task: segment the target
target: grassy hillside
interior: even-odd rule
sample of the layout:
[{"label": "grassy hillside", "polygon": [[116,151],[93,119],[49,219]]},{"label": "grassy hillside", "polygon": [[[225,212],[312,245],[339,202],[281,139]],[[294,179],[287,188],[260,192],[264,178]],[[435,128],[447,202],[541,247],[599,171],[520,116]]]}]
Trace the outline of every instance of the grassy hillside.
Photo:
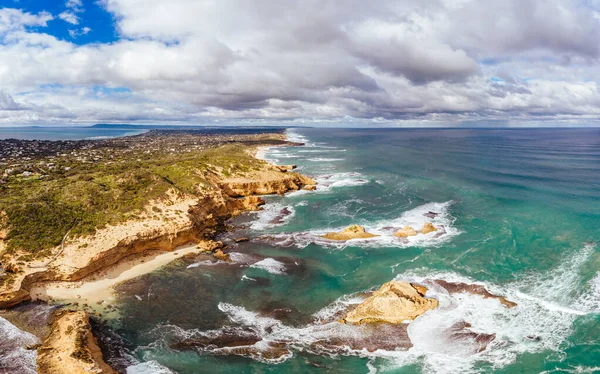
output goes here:
[{"label": "grassy hillside", "polygon": [[5,212],[5,222],[0,224],[8,229],[7,240],[9,253],[18,249],[37,257],[48,255],[50,249],[60,244],[65,233],[70,229],[73,236],[90,234],[108,224],[114,224],[136,217],[150,200],[160,198],[170,189],[193,195],[202,194],[209,186],[205,176],[207,172],[217,172],[226,176],[259,168],[264,162],[254,158],[247,152],[249,147],[261,144],[277,144],[283,143],[278,135],[237,135],[233,137],[213,136],[209,137],[178,133],[161,135],[148,135],[130,138],[122,144],[114,140],[102,146],[76,150],[70,153],[54,154],[27,161],[17,158],[5,163],[0,171],[2,178],[0,186],[0,212]]}]

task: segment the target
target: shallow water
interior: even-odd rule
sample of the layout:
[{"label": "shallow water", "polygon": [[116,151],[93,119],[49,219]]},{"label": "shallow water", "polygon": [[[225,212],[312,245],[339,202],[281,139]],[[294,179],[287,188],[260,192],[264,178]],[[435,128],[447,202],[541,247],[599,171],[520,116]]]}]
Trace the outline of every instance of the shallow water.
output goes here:
[{"label": "shallow water", "polygon": [[[600,369],[600,260],[598,242],[600,219],[600,129],[407,130],[401,129],[340,130],[293,129],[288,136],[307,145],[303,147],[272,148],[265,154],[268,159],[283,164],[297,163],[300,171],[320,181],[316,193],[303,191],[268,198],[266,210],[237,220],[249,228],[233,235],[250,237],[252,241],[233,245],[233,264],[216,263],[206,254],[191,262],[182,260],[119,287],[120,319],[110,321],[131,364],[130,372],[159,372],[198,373],[313,372],[482,373],[593,372]],[[330,318],[363,298],[362,293],[394,278],[429,284],[429,295],[440,299],[440,307],[409,324],[407,332],[413,345],[409,350],[372,352],[343,349],[329,353],[314,349],[315,340],[350,333]],[[227,349],[179,350],[172,345],[187,338],[207,338],[228,334],[255,333],[270,343],[286,342],[289,353],[273,359],[255,353],[245,357],[228,353]],[[432,279],[479,284],[519,305],[509,310],[495,300],[469,294],[449,294],[432,283]],[[452,324],[466,320],[478,333],[495,334],[493,342],[479,354],[468,341],[458,342],[444,333]],[[338,243],[319,239],[320,234],[358,223],[381,237]],[[391,235],[394,228],[410,225],[417,228],[429,221],[444,231],[402,241]],[[423,216],[429,212],[439,213],[434,218]]]}]

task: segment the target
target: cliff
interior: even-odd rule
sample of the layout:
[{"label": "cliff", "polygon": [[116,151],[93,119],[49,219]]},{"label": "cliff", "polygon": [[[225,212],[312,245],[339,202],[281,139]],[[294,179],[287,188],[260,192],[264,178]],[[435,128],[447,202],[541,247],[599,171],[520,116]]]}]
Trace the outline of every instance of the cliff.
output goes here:
[{"label": "cliff", "polygon": [[39,374],[87,374],[91,373],[112,374],[116,372],[103,361],[102,354],[95,338],[92,334],[88,313],[81,311],[63,311],[57,317],[52,325],[50,333],[38,350],[37,366]]},{"label": "cliff", "polygon": [[[203,185],[190,194],[173,187],[158,198],[149,200],[143,210],[135,213],[131,219],[95,230],[92,235],[65,236],[61,245],[53,249],[50,254],[41,258],[33,257],[24,251],[6,252],[7,242],[4,230],[0,239],[0,251],[2,264],[17,264],[16,270],[0,286],[0,308],[8,308],[32,299],[50,300],[43,290],[53,284],[69,284],[73,282],[102,278],[105,271],[123,263],[138,259],[143,262],[142,257],[157,251],[171,251],[184,244],[197,243],[197,252],[208,251],[218,251],[222,249],[220,242],[213,241],[214,236],[224,229],[227,220],[246,211],[259,210],[264,201],[259,195],[276,193],[281,194],[315,184],[313,180],[298,173],[290,172],[288,167],[279,168],[264,161],[254,159],[251,152],[245,152],[246,156],[240,152],[239,159],[244,160],[249,159],[250,167],[236,166],[226,170],[221,166],[208,164],[203,170],[196,169],[194,178],[199,178]],[[113,373],[112,369],[102,362],[101,354],[89,329],[88,315],[85,311],[75,312],[65,312],[58,317],[52,327],[52,331],[40,349],[38,363],[40,373],[81,373],[88,372]]]}]

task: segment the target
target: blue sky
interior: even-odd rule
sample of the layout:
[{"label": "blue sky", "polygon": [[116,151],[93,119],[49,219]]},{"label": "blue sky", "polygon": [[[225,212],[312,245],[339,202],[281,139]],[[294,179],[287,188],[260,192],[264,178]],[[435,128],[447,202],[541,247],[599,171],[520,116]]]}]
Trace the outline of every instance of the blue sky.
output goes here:
[{"label": "blue sky", "polygon": [[[69,7],[67,2],[52,0],[3,0],[3,6],[21,9],[27,12],[35,14],[42,12],[47,12],[54,15],[67,14],[73,14],[77,19],[77,24],[73,24],[58,17],[53,20],[48,22],[47,27],[32,27],[31,30],[44,32],[52,35],[62,40],[68,41],[80,45],[90,43],[108,43],[116,41],[120,38],[116,29],[116,23],[112,14],[97,0],[81,0],[78,2],[72,2]],[[83,33],[83,29],[87,27],[91,30],[87,33]]]},{"label": "blue sky", "polygon": [[597,125],[600,114],[600,0],[381,0],[374,2],[347,0],[343,2],[256,0],[6,0],[0,1],[0,126],[36,124],[81,125],[94,123],[229,124],[293,124],[381,126],[442,126],[482,121],[516,126],[535,125]]}]

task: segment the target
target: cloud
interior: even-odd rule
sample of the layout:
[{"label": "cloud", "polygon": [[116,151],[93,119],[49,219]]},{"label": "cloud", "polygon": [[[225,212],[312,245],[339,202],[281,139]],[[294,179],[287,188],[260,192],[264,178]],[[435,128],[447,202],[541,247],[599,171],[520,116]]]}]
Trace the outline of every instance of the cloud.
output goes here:
[{"label": "cloud", "polygon": [[67,11],[60,13],[58,17],[64,21],[69,23],[75,25],[79,24],[79,19],[74,13]]},{"label": "cloud", "polygon": [[25,109],[25,107],[19,103],[15,102],[12,96],[5,92],[0,90],[0,111],[12,111]]},{"label": "cloud", "polygon": [[[383,0],[369,3],[359,0],[341,2],[309,0],[294,3],[264,0],[234,1],[146,0],[143,7],[135,0],[102,0],[101,4],[114,15],[121,40],[105,44],[76,45],[31,28],[44,26],[53,17],[46,13],[32,14],[14,9],[0,9],[0,77],[4,90],[28,105],[16,120],[79,122],[114,121],[162,121],[200,123],[215,121],[304,121],[337,122],[352,119],[366,123],[404,123],[408,121],[523,120],[591,120],[599,118],[600,53],[597,41],[600,37],[600,14],[595,6],[574,0],[506,0],[501,2],[490,0]],[[77,18],[82,1],[68,0],[65,13]],[[92,31],[84,27],[70,30],[72,38]]]},{"label": "cloud", "polygon": [[67,0],[65,4],[66,7],[76,12],[84,12],[82,0]]},{"label": "cloud", "polygon": [[92,31],[92,29],[88,27],[84,27],[80,29],[72,29],[68,30],[69,34],[72,37],[70,38],[75,38],[81,35],[85,35]]},{"label": "cloud", "polygon": [[43,27],[47,26],[47,22],[52,20],[53,18],[51,14],[46,12],[42,12],[36,15],[16,9],[8,8],[0,8],[0,36],[13,32],[24,31],[26,26],[36,26]]}]

